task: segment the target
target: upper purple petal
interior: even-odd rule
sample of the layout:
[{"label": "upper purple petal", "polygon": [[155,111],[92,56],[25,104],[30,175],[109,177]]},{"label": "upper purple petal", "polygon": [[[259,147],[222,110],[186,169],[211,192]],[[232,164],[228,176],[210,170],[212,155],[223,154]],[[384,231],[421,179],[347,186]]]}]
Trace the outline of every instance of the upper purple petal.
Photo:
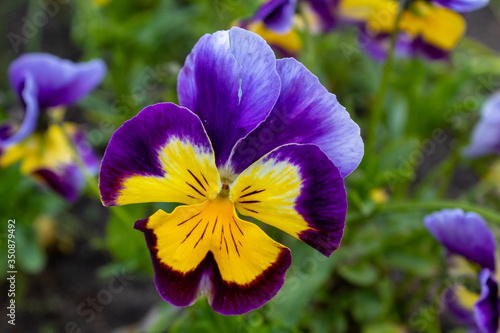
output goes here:
[{"label": "upper purple petal", "polygon": [[280,33],[286,33],[292,29],[295,12],[296,4],[297,0],[270,0],[259,8],[253,19],[263,21],[267,29]]},{"label": "upper purple petal", "polygon": [[210,35],[206,35],[201,38],[187,58],[178,78],[178,93],[180,104],[188,108],[200,117],[212,143],[218,167],[224,165],[228,159],[232,148],[237,141],[246,135],[267,117],[278,97],[280,88],[280,80],[276,70],[276,60],[273,52],[264,40],[258,35],[240,28],[235,27],[228,31],[220,31]]},{"label": "upper purple petal", "polygon": [[337,25],[338,19],[337,21],[337,16],[338,6],[341,0],[305,0],[310,4],[311,8],[319,18],[320,22],[321,31],[325,32],[329,32],[334,29]]},{"label": "upper purple petal", "polygon": [[21,141],[33,132],[36,128],[38,120],[39,114],[39,107],[36,98],[37,93],[38,89],[32,76],[29,72],[26,76],[25,83],[22,90],[20,94],[25,106],[25,112],[23,121],[17,132],[4,139],[0,137],[0,146],[4,147]]},{"label": "upper purple petal", "polygon": [[487,6],[489,2],[489,0],[432,0],[432,1],[437,3],[454,11],[459,12],[466,12],[476,10],[483,7]]},{"label": "upper purple petal", "polygon": [[171,138],[175,137],[192,141],[205,151],[212,152],[209,140],[198,117],[188,110],[171,103],[160,103],[144,108],[138,115],[127,121],[114,133],[105,152],[101,165],[99,180],[99,187],[103,203],[108,206],[117,205],[116,200],[119,196],[123,181],[127,178],[135,175],[164,177],[165,173],[158,157],[160,150]]},{"label": "upper purple petal", "polygon": [[12,63],[9,68],[9,78],[11,85],[20,97],[26,83],[27,75],[31,75],[38,89],[36,97],[40,108],[44,108],[72,104],[85,96],[97,86],[102,80],[106,71],[106,66],[102,60],[96,59],[82,63],[74,63],[68,60],[64,60],[50,54],[42,53],[29,53],[21,56]]},{"label": "upper purple petal", "polygon": [[347,111],[338,102],[335,95],[330,93],[322,86],[317,77],[310,72],[301,64],[293,58],[277,60],[277,69],[281,79],[281,92],[277,102],[268,118],[235,146],[231,158],[231,166],[234,172],[240,173],[251,164],[275,148],[288,143],[313,144],[318,145],[339,170],[342,177],[345,177],[357,167],[363,157],[364,147],[358,125],[352,121]]},{"label": "upper purple petal", "polygon": [[460,209],[445,209],[426,216],[424,220],[424,224],[432,235],[451,252],[462,255],[467,259],[476,263],[485,268],[495,271],[495,262],[496,242],[493,234],[482,217],[474,212],[465,213]]},{"label": "upper purple petal", "polygon": [[490,270],[486,268],[481,271],[479,279],[480,279],[481,291],[480,297],[474,306],[474,314],[476,321],[476,323],[481,332],[486,333],[497,333],[499,326],[498,291],[498,284]]},{"label": "upper purple petal", "polygon": [[465,155],[471,157],[478,157],[490,154],[500,154],[500,92],[498,92],[491,97],[482,105],[480,118],[473,131],[472,134],[471,142],[464,152]]}]

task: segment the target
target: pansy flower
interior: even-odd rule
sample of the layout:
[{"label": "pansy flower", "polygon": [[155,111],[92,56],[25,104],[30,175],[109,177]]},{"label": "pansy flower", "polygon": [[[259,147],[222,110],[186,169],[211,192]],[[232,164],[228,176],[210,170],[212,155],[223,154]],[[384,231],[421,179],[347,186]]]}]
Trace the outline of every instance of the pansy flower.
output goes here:
[{"label": "pansy flower", "polygon": [[298,55],[302,48],[302,41],[299,34],[298,29],[294,26],[296,6],[297,0],[271,0],[263,3],[258,9],[254,16],[250,18],[239,19],[233,25],[240,27],[253,32],[259,35],[266,40],[269,45],[280,55],[284,57],[290,57]]},{"label": "pansy flower", "polygon": [[256,33],[265,39],[278,54],[285,57],[298,55],[302,47],[302,42],[299,34],[299,30],[303,30],[307,25],[311,32],[318,33],[322,32],[326,33],[334,29],[337,25],[337,12],[339,0],[301,0],[300,4],[302,7],[303,16],[296,14],[297,0],[270,0],[263,3],[252,18],[239,20],[234,24]]},{"label": "pansy flower", "polygon": [[465,155],[469,157],[479,157],[491,154],[500,155],[500,92],[497,92],[484,103],[481,109],[480,119],[474,128],[469,146],[465,150]]},{"label": "pansy flower", "polygon": [[[454,48],[465,32],[465,20],[454,11],[419,0],[413,2],[403,11],[399,27],[395,48],[396,55],[410,57],[416,57],[421,56],[431,60],[448,59],[450,51]],[[387,56],[391,38],[397,16],[399,4],[393,0],[342,0],[340,7],[340,14],[343,20],[360,26],[359,42],[366,52],[376,60],[383,61]]]},{"label": "pansy flower", "polygon": [[201,37],[187,58],[178,78],[178,93],[180,104],[162,103],[147,107],[117,130],[111,138],[101,165],[99,186],[103,204],[109,206],[148,202],[173,202],[182,203],[170,214],[160,210],[147,219],[136,222],[135,228],[143,232],[151,254],[157,288],[163,299],[177,306],[189,306],[203,293],[215,311],[225,314],[241,314],[261,306],[273,297],[281,287],[292,258],[289,249],[268,237],[256,224],[247,221],[252,218],[283,230],[328,256],[339,246],[343,232],[347,205],[343,179],[356,168],[362,158],[363,146],[358,127],[339,103],[304,66],[292,58],[277,60],[271,49],[261,37],[249,31],[235,27],[227,31],[221,31]]},{"label": "pansy flower", "polygon": [[[101,82],[106,71],[104,63],[100,60],[94,60],[84,63],[76,64],[49,54],[41,53],[32,53],[23,55],[14,61],[9,68],[9,79],[12,87],[19,97],[24,110],[23,122],[16,128],[10,124],[1,125],[0,136],[0,167],[4,167],[20,161],[21,173],[32,176],[37,182],[47,185],[70,202],[75,201],[84,183],[83,174],[79,169],[65,135],[61,128],[51,121],[63,118],[64,112],[63,107],[74,103],[88,94]],[[87,142],[83,133],[76,124],[68,123],[63,123],[62,127],[72,140],[81,158],[90,172],[97,172],[99,162],[95,154]]]},{"label": "pansy flower", "polygon": [[[288,32],[293,28],[297,4],[297,0],[269,0],[260,6],[252,20],[255,21],[261,21],[267,29],[277,33],[284,34]],[[334,29],[337,24],[337,13],[339,0],[299,0],[299,3],[303,8],[309,24],[313,24],[313,29],[318,32],[328,32]]]},{"label": "pansy flower", "polygon": [[[463,284],[456,284],[445,291],[444,298],[449,309],[462,323],[477,332],[488,333],[497,333],[499,326],[499,311],[498,307],[499,301],[496,250],[496,241],[493,234],[482,217],[476,213],[470,212],[465,213],[460,209],[445,209],[429,215],[424,219],[424,224],[434,237],[446,248],[448,257],[452,265],[451,269],[455,275],[464,278],[472,278],[476,283],[476,289],[473,283]],[[474,272],[476,266],[479,273]]]}]

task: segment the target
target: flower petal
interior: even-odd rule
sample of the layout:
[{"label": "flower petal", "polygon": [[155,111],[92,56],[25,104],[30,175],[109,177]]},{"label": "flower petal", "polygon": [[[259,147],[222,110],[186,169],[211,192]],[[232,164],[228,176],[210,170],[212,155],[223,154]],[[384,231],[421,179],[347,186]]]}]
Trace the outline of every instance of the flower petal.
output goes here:
[{"label": "flower petal", "polygon": [[280,34],[276,33],[271,30],[267,29],[265,25],[261,22],[243,22],[238,25],[244,28],[257,34],[266,40],[266,41],[272,48],[277,54],[283,57],[289,57],[298,55],[302,48],[302,41],[298,32],[297,29],[291,29],[288,33],[284,34]]},{"label": "flower petal", "polygon": [[481,332],[492,333],[496,333],[499,327],[498,290],[498,284],[492,275],[492,272],[486,268],[481,271],[480,275],[481,293],[479,299],[474,306],[474,314],[477,325]]},{"label": "flower petal", "polygon": [[[35,180],[52,189],[70,202],[75,202],[84,185],[84,175],[76,163],[74,154],[63,133],[58,125],[50,125],[43,135],[36,133],[19,143],[9,146],[0,158],[0,166],[7,166],[17,161],[21,160],[21,173],[32,176]],[[69,123],[63,123],[64,129],[75,143],[80,153],[84,153],[81,147],[86,141],[82,133],[75,124]],[[95,154],[88,143],[85,150],[86,154],[92,154],[95,158]],[[86,163],[87,168],[92,171],[91,167],[95,168],[95,164],[90,165]],[[81,157],[85,159],[85,154]]]},{"label": "flower petal", "polygon": [[231,186],[230,197],[239,213],[249,216],[278,228],[301,240],[327,256],[337,249],[342,238],[347,207],[346,193],[343,180],[337,168],[317,146],[307,145],[290,144],[278,148],[266,155],[239,175]]},{"label": "flower petal", "polygon": [[33,78],[31,74],[27,74],[25,78],[25,83],[20,94],[25,106],[25,112],[23,121],[18,131],[14,133],[7,138],[3,139],[0,139],[0,146],[5,147],[17,143],[21,141],[31,134],[36,128],[38,120],[39,114],[39,109],[38,104],[36,97],[38,89]]},{"label": "flower petal", "polygon": [[464,12],[473,11],[479,9],[488,5],[489,0],[432,0],[435,2],[456,12]]},{"label": "flower petal", "polygon": [[263,21],[267,28],[268,29],[275,32],[284,34],[288,32],[292,29],[295,12],[296,4],[297,0],[270,0],[259,8],[253,19],[256,21]]},{"label": "flower petal", "polygon": [[450,59],[450,50],[443,49],[428,42],[420,36],[413,41],[412,45],[413,51],[413,55],[420,55],[426,59],[433,60],[445,60],[445,61]]},{"label": "flower petal", "polygon": [[266,118],[278,98],[280,87],[280,80],[276,70],[276,62],[274,54],[271,49],[262,38],[255,34],[234,26],[230,31],[220,31],[213,34],[203,36],[194,47],[178,77],[178,92],[180,104],[191,110],[200,117],[211,141],[215,152],[217,166],[225,165],[232,148],[236,142],[247,134]]},{"label": "flower petal", "polygon": [[319,19],[321,31],[327,33],[334,29],[337,25],[337,15],[340,0],[306,0],[309,4],[311,9],[312,9]]},{"label": "flower petal", "polygon": [[84,132],[77,128],[75,132],[72,136],[78,153],[82,160],[87,170],[91,174],[95,174],[99,171],[100,159],[97,155],[95,151],[87,140]]},{"label": "flower petal", "polygon": [[220,181],[210,142],[199,118],[189,110],[170,103],[161,103],[152,106],[148,106],[136,116],[122,125],[113,135],[107,148],[101,164],[99,187],[103,203],[107,206],[146,202],[176,202],[190,204],[204,201],[214,196],[220,189]]},{"label": "flower petal", "polygon": [[464,152],[465,155],[469,157],[480,157],[489,154],[500,154],[500,131],[498,130],[500,127],[500,92],[497,92],[482,105],[480,118],[472,133],[471,142]]},{"label": "flower petal", "polygon": [[160,210],[148,219],[136,222],[135,228],[144,232],[151,256],[155,273],[155,281],[158,291],[165,300],[177,306],[186,306],[194,303],[200,294],[205,294],[215,311],[227,315],[244,313],[259,307],[271,299],[283,285],[285,273],[291,263],[290,250],[271,239],[257,226],[238,218],[232,205],[227,198],[218,197],[201,204],[177,207],[171,215]]},{"label": "flower petal", "polygon": [[474,212],[469,212],[465,213],[460,209],[445,209],[426,216],[424,220],[424,224],[432,235],[451,252],[462,255],[469,260],[477,263],[483,267],[495,271],[495,262],[496,242],[493,234],[482,217]]},{"label": "flower petal", "polygon": [[466,289],[463,285],[455,285],[443,291],[442,299],[446,305],[447,309],[463,324],[470,327],[475,327],[476,325],[473,311],[473,307],[479,296],[478,294],[474,294]]},{"label": "flower petal", "polygon": [[33,172],[34,177],[43,181],[43,183],[49,187],[68,201],[72,203],[76,201],[84,185],[84,176],[79,168],[76,164],[67,164],[69,165],[60,166],[55,169],[38,169]]},{"label": "flower petal", "polygon": [[64,60],[52,55],[44,53],[29,53],[21,56],[12,63],[9,68],[9,76],[10,82],[13,88],[17,93],[21,97],[28,74],[31,75],[38,89],[36,97],[40,108],[44,108],[71,104],[82,98],[95,88],[102,80],[106,71],[106,67],[103,61],[99,59],[92,60],[88,62],[76,64],[68,60]]},{"label": "flower petal", "polygon": [[[445,8],[429,6],[428,11],[424,19],[424,24],[422,24],[422,29],[421,33],[422,37],[426,42],[439,48],[448,51],[455,47],[465,32],[466,26],[465,20],[460,14]],[[409,16],[414,16],[407,11]],[[413,24],[413,20],[407,24]]]},{"label": "flower petal", "polygon": [[338,102],[335,96],[327,91],[321,84],[317,78],[295,59],[282,59],[277,61],[277,69],[281,79],[281,93],[277,102],[268,118],[234,147],[231,158],[231,170],[237,174],[241,172],[254,162],[275,148],[288,143],[317,144],[333,162],[344,178],[357,167],[363,156],[363,143],[358,125],[352,121],[347,111]]}]

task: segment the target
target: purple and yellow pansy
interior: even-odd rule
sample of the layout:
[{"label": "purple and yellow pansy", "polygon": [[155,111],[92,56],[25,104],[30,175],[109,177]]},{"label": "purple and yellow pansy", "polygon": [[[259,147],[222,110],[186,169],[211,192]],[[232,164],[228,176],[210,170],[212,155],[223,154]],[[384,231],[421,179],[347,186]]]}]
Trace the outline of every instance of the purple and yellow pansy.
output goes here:
[{"label": "purple and yellow pansy", "polygon": [[473,158],[481,157],[487,155],[493,154],[494,155],[500,155],[500,92],[497,92],[488,99],[483,105],[481,109],[480,118],[473,130],[470,143],[466,148],[464,152],[466,156]]},{"label": "purple and yellow pansy", "polygon": [[32,53],[21,56],[12,63],[9,68],[9,78],[11,85],[18,96],[24,108],[24,115],[22,123],[16,129],[14,125],[6,124],[2,125],[0,132],[0,167],[5,167],[20,161],[21,173],[31,176],[37,181],[49,187],[72,203],[76,200],[84,183],[83,175],[77,164],[64,132],[72,139],[75,147],[89,172],[97,173],[99,160],[87,142],[83,133],[75,123],[63,123],[61,127],[52,122],[53,119],[62,119],[64,112],[62,107],[74,103],[88,94],[101,82],[106,71],[106,67],[101,60],[94,60],[84,63],[76,64],[49,54],[41,53]]},{"label": "purple and yellow pansy", "polygon": [[433,236],[445,247],[450,265],[451,274],[457,278],[468,279],[467,288],[464,284],[456,283],[444,292],[447,307],[460,321],[474,332],[489,333],[496,333],[499,328],[499,300],[496,243],[495,237],[481,216],[473,212],[464,213],[461,209],[445,209],[429,215],[424,219],[424,224]]},{"label": "purple and yellow pansy", "polygon": [[[266,40],[279,55],[286,57],[297,56],[300,52],[302,48],[302,41],[299,32],[307,27],[312,33],[324,33],[329,32],[337,26],[337,15],[339,0],[301,0],[298,4],[297,0],[270,0],[264,2],[258,9],[253,17],[248,19],[242,19],[236,22],[235,25],[256,33]],[[300,4],[303,15],[296,14],[296,9]]]},{"label": "purple and yellow pansy", "polygon": [[340,0],[268,0],[261,5],[252,19],[252,21],[259,21],[263,23],[266,29],[279,34],[286,34],[293,28],[296,16],[296,7],[300,5],[309,24],[313,25],[313,30],[319,32],[329,32],[335,28],[338,22],[337,12]]},{"label": "purple and yellow pansy", "polygon": [[104,205],[109,206],[146,202],[174,202],[182,204],[170,214],[160,210],[147,219],[136,222],[135,228],[144,233],[153,264],[157,289],[165,300],[177,306],[189,306],[203,293],[215,311],[227,315],[244,313],[261,306],[273,297],[281,287],[292,258],[289,249],[268,237],[258,226],[247,221],[252,218],[281,229],[327,256],[337,249],[342,237],[347,206],[344,178],[356,168],[363,156],[363,144],[358,127],[339,103],[303,65],[293,59],[276,59],[271,49],[262,38],[251,32],[236,27],[202,37],[187,58],[178,78],[178,93],[180,104],[162,103],[147,107],[115,132],[106,150],[101,166],[99,188]]},{"label": "purple and yellow pansy", "polygon": [[[410,3],[409,7],[403,10],[395,48],[396,55],[411,57],[421,56],[432,60],[447,59],[451,50],[456,46],[465,31],[466,24],[461,15],[451,10],[425,1],[418,0]],[[377,60],[385,60],[389,49],[391,36],[397,16],[399,4],[393,0],[342,0],[340,7],[340,14],[343,20],[359,25],[362,29],[359,38],[360,44],[370,56]]]}]

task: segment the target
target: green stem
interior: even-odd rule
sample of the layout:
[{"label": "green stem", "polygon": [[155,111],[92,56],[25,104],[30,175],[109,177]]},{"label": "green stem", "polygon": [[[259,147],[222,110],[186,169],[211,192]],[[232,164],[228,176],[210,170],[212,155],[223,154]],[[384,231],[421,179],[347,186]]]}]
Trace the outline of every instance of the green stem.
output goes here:
[{"label": "green stem", "polygon": [[454,170],[460,158],[460,153],[457,148],[453,146],[450,155],[445,163],[442,178],[441,184],[439,185],[438,192],[439,197],[445,197],[448,189],[450,185],[454,174]]},{"label": "green stem", "polygon": [[299,13],[304,23],[304,46],[305,52],[303,52],[302,61],[306,67],[310,70],[314,72],[313,67],[315,64],[315,44],[313,40],[314,36],[311,32],[311,28],[306,14],[304,11],[302,6],[298,6]]},{"label": "green stem", "polygon": [[488,208],[482,207],[466,202],[452,201],[448,201],[444,200],[442,201],[431,201],[409,202],[399,202],[389,203],[381,207],[378,211],[379,213],[390,212],[418,210],[438,210],[448,208],[448,209],[459,208],[465,211],[472,211],[477,213],[487,220],[495,223],[500,225],[500,213],[495,211]]},{"label": "green stem", "polygon": [[481,42],[477,40],[470,37],[464,37],[461,42],[463,44],[469,48],[473,48],[482,52],[487,53],[493,56],[500,56],[500,52]]},{"label": "green stem", "polygon": [[377,156],[376,153],[376,130],[382,118],[383,110],[383,103],[386,92],[389,85],[391,72],[394,59],[396,41],[402,15],[405,5],[403,2],[399,7],[391,37],[390,46],[388,52],[387,59],[384,65],[381,82],[373,103],[373,108],[369,114],[367,134],[365,152],[366,150],[366,171],[368,176],[372,179],[376,171],[375,165]]}]

